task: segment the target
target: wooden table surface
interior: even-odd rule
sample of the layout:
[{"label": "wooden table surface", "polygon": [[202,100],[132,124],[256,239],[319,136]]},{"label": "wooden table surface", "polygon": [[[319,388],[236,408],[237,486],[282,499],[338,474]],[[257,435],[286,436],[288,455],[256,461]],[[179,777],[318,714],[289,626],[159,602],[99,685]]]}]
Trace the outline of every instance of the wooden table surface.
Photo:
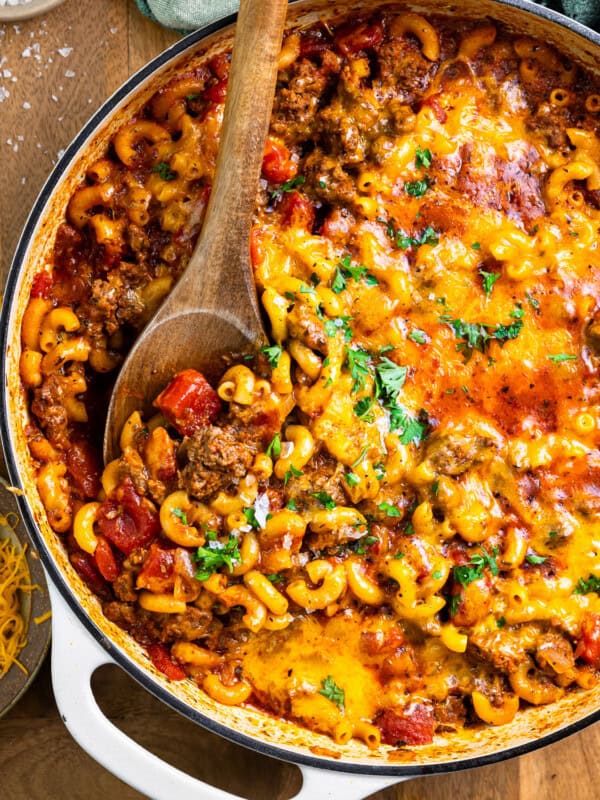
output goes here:
[{"label": "wooden table surface", "polygon": [[[93,111],[133,72],[178,37],[140,16],[133,3],[125,0],[67,0],[62,6],[45,16],[16,25],[0,24],[0,271],[5,276],[21,228],[40,187],[59,155]],[[116,668],[104,668],[94,677],[96,694],[107,715],[127,734],[175,765],[226,790],[257,800],[285,800],[296,792],[301,782],[297,769],[229,744],[171,712]],[[143,796],[123,784],[86,755],[71,738],[60,719],[53,699],[48,660],[28,693],[0,723],[0,797],[10,800],[58,800],[67,797],[77,800],[133,800]],[[452,775],[418,779],[373,795],[379,800],[539,800],[593,800],[600,796],[598,756],[600,749],[600,724],[536,753],[504,763]]]}]

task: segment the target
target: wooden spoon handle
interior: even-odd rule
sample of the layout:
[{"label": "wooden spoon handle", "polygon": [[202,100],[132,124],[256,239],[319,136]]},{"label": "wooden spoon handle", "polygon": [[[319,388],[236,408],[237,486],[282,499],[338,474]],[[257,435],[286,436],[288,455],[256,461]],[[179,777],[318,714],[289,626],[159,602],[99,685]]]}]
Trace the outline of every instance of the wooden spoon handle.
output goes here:
[{"label": "wooden spoon handle", "polygon": [[[238,313],[244,308],[243,292],[250,301],[245,304],[256,311],[256,298],[249,258],[249,239],[252,211],[255,204],[266,136],[269,125],[277,74],[277,69],[288,0],[241,0],[236,29],[229,83],[231,90],[227,95],[213,187],[200,239],[180,283],[186,296],[198,304],[232,308]],[[211,270],[211,264],[219,264],[219,270]]]}]

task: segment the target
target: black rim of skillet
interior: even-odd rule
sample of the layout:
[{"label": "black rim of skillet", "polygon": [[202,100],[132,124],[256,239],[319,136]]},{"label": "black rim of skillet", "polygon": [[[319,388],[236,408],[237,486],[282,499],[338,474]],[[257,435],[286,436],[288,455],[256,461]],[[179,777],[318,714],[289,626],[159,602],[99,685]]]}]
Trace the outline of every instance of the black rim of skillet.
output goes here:
[{"label": "black rim of skillet", "polygon": [[[275,759],[319,769],[370,776],[408,777],[456,771],[490,764],[525,754],[560,740],[600,720],[600,708],[582,718],[538,739],[481,756],[430,764],[363,765],[294,752],[286,746],[270,744],[235,730],[192,708],[155,681],[136,663],[110,641],[85,612],[55,562],[36,524],[26,497],[22,494],[17,500],[26,527],[39,552],[46,571],[70,608],[87,631],[107,652],[115,662],[148,691],[172,709],[208,730],[234,743]],[[11,345],[9,325],[15,292],[31,239],[48,200],[83,143],[132,90],[167,63],[210,35],[234,23],[238,15],[232,14],[185,36],[132,75],[94,114],[66,149],[41,190],[26,222],[15,252],[6,283],[3,307],[0,316],[0,345],[3,353],[7,353]],[[508,6],[568,29],[600,47],[600,34],[557,12],[526,0],[494,0],[501,6]],[[0,389],[2,396],[0,411],[0,432],[8,473],[14,486],[23,488],[14,453],[9,420],[9,407],[7,385],[7,361],[4,357],[0,362]]]}]

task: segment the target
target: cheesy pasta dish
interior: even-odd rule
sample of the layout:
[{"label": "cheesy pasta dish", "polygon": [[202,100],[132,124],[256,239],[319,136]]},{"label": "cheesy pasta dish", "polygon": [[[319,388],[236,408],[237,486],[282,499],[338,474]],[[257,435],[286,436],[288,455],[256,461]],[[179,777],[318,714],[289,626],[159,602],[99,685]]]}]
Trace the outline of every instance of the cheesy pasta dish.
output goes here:
[{"label": "cheesy pasta dish", "polygon": [[387,11],[287,33],[281,53],[277,88],[250,245],[256,283],[272,341],[259,352],[231,354],[214,386],[192,368],[175,375],[154,402],[154,415],[132,414],[122,431],[119,457],[102,469],[99,444],[110,388],[125,352],[185,268],[202,223],[216,158],[229,66],[227,53],[181,70],[116,135],[73,194],[56,237],[53,262],[39,267],[22,324],[21,378],[30,398],[29,449],[37,465],[37,486],[51,526],[62,538],[75,570],[100,599],[105,615],[143,644],[152,662],[172,680],[189,679],[224,704],[250,703],[345,743],[355,736],[371,747],[429,744],[436,733],[510,722],[517,711],[596,685],[600,663],[600,485],[598,367],[600,356],[600,83],[544,43],[513,35],[499,26]]}]

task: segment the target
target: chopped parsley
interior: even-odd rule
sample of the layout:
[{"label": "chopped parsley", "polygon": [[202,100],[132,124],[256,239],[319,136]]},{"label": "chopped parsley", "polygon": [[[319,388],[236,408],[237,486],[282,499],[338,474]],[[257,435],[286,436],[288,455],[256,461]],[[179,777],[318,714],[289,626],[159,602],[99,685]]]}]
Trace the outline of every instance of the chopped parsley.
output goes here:
[{"label": "chopped parsley", "polygon": [[438,570],[435,570],[432,574],[433,581],[434,580],[440,580],[443,576],[443,575],[442,571]]},{"label": "chopped parsley", "polygon": [[395,228],[395,224],[393,219],[387,220],[378,216],[377,221],[386,225],[386,234],[394,243],[399,249],[405,250],[411,247],[418,247],[425,244],[433,245],[437,245],[439,241],[439,235],[431,225],[425,228],[419,236],[408,236],[401,230]]},{"label": "chopped parsley", "polygon": [[490,297],[495,283],[500,277],[502,273],[488,272],[479,269],[479,273],[482,277],[483,281],[483,288],[487,298]]},{"label": "chopped parsley", "polygon": [[271,583],[275,584],[284,581],[284,577],[282,575],[275,573],[271,573],[273,574],[267,574],[266,577]]},{"label": "chopped parsley", "polygon": [[407,367],[399,365],[384,356],[375,368],[376,374],[376,387],[377,395],[391,401],[395,401],[405,382],[407,374]]},{"label": "chopped parsley", "polygon": [[297,509],[297,505],[295,499],[291,498],[287,503],[285,507],[290,510],[295,512],[299,509]]},{"label": "chopped parsley", "polygon": [[499,629],[503,628],[506,624],[506,620],[504,616],[502,616],[497,619],[496,624]]},{"label": "chopped parsley", "polygon": [[404,191],[411,196],[418,198],[422,197],[426,193],[429,188],[429,181],[426,177],[425,179],[406,182],[404,184]]},{"label": "chopped parsley", "polygon": [[566,361],[577,360],[577,355],[562,353],[549,355],[548,354],[547,359],[552,361],[554,363],[560,363]]},{"label": "chopped parsley", "polygon": [[186,95],[186,99],[189,101],[193,101],[199,98],[202,95],[199,93],[193,93]]},{"label": "chopped parsley", "polygon": [[322,687],[318,692],[325,697],[343,711],[345,707],[344,705],[345,701],[345,693],[343,689],[336,684],[332,676],[330,675],[321,682]]},{"label": "chopped parsley", "polygon": [[284,192],[287,193],[294,191],[297,187],[303,185],[307,179],[305,177],[300,175],[286,181],[280,185],[277,189],[272,192],[271,196],[271,200],[278,199]]},{"label": "chopped parsley", "polygon": [[475,242],[471,244],[471,248],[478,251],[481,250],[481,245],[479,242]]},{"label": "chopped parsley", "polygon": [[334,293],[338,294],[342,292],[346,287],[347,281],[340,268],[341,267],[336,267],[333,280],[331,284],[331,288]]},{"label": "chopped parsley", "polygon": [[458,610],[458,607],[462,601],[462,595],[457,593],[458,594],[454,594],[450,597],[449,608],[449,612],[451,616],[455,616]]},{"label": "chopped parsley", "polygon": [[260,349],[267,357],[269,364],[272,368],[276,368],[278,366],[281,355],[282,355],[283,349],[281,345],[274,345],[270,346],[264,346]]},{"label": "chopped parsley", "polygon": [[371,546],[379,541],[377,537],[372,535],[365,535],[353,545],[351,546],[355,553],[360,555],[364,555],[366,551],[366,548]]},{"label": "chopped parsley", "polygon": [[594,592],[600,593],[600,578],[590,574],[587,580],[579,578],[577,585],[574,590],[574,594],[586,594]]},{"label": "chopped parsley", "polygon": [[480,552],[473,554],[469,563],[465,565],[457,566],[453,567],[453,578],[464,587],[475,581],[480,579],[483,575],[484,569],[488,566],[493,576],[498,575],[498,568],[495,557],[498,553],[498,548],[494,547],[490,555],[483,546]]},{"label": "chopped parsley", "polygon": [[353,487],[359,484],[360,480],[358,476],[352,472],[344,473],[344,477],[348,486]]},{"label": "chopped parsley", "polygon": [[396,245],[400,250],[405,250],[411,247],[419,247],[424,244],[433,245],[437,245],[439,242],[439,235],[432,226],[428,226],[421,234],[420,236],[415,237],[407,236],[401,232],[397,232],[396,239]]},{"label": "chopped parsley", "polygon": [[423,330],[419,329],[415,329],[409,333],[407,338],[413,341],[418,344],[426,344],[428,339],[427,340],[427,335]]},{"label": "chopped parsley", "polygon": [[361,452],[356,460],[352,463],[351,468],[353,469],[359,465],[364,459],[368,451],[369,447],[367,445]]},{"label": "chopped parsley", "polygon": [[281,441],[280,434],[276,433],[267,448],[266,453],[267,456],[277,458],[281,455]]},{"label": "chopped parsley", "polygon": [[331,288],[334,293],[338,294],[346,288],[348,280],[353,280],[357,282],[364,278],[367,285],[371,286],[378,285],[378,281],[376,277],[368,272],[367,266],[357,265],[352,265],[350,255],[346,255],[341,259],[340,264],[335,270]]},{"label": "chopped parsley", "polygon": [[188,521],[186,513],[183,510],[179,508],[173,508],[171,512],[173,515],[180,519],[183,524],[187,526],[189,524]]},{"label": "chopped parsley", "polygon": [[454,333],[455,337],[462,340],[456,346],[456,350],[463,353],[465,362],[469,360],[474,351],[485,353],[492,341],[496,341],[502,346],[506,341],[516,339],[521,331],[523,324],[522,317],[524,313],[522,308],[517,305],[511,313],[514,321],[506,325],[502,324],[495,326],[485,323],[470,323],[457,318],[453,318],[447,314],[440,316],[440,322],[448,324]]},{"label": "chopped parsley", "polygon": [[284,486],[286,486],[291,477],[299,477],[303,475],[303,471],[299,470],[292,465],[290,467],[284,474]]},{"label": "chopped parsley", "polygon": [[349,316],[344,316],[331,319],[327,319],[324,323],[325,334],[330,338],[335,337],[339,330],[343,333],[345,341],[348,342],[352,339],[352,330],[349,323],[353,318]]},{"label": "chopped parsley", "polygon": [[431,166],[432,160],[432,152],[427,148],[421,149],[418,145],[416,149],[415,160],[415,166],[418,168],[423,168],[427,169]]},{"label": "chopped parsley", "polygon": [[378,509],[387,514],[388,517],[401,517],[402,513],[397,507],[385,501],[378,505]]},{"label": "chopped parsley", "polygon": [[327,492],[321,491],[322,492],[312,493],[312,496],[316,498],[326,509],[331,510],[336,509],[336,503],[333,499]]},{"label": "chopped parsley", "polygon": [[169,164],[163,161],[158,163],[152,168],[152,172],[157,173],[162,180],[167,181],[172,181],[177,177],[177,173],[171,170]]},{"label": "chopped parsley", "polygon": [[346,364],[349,369],[354,382],[351,390],[353,394],[364,388],[366,380],[370,373],[368,364],[370,357],[368,352],[360,349],[356,349],[346,346]]},{"label": "chopped parsley", "polygon": [[439,480],[435,480],[432,484],[431,488],[432,492],[435,496],[437,496],[439,491]]},{"label": "chopped parsley", "polygon": [[199,547],[193,557],[199,566],[195,576],[197,580],[205,581],[220,568],[225,566],[232,572],[234,565],[241,561],[241,557],[238,546],[238,541],[235,536],[230,535],[227,542],[222,542],[216,539],[212,539],[207,542],[206,546]]},{"label": "chopped parsley", "polygon": [[372,410],[372,406],[375,398],[369,396],[360,399],[354,406],[354,412],[357,417],[362,420],[369,423],[373,421],[374,417]]},{"label": "chopped parsley", "polygon": [[525,556],[525,560],[532,565],[539,565],[544,563],[547,559],[547,557],[542,556],[535,554],[530,554]]},{"label": "chopped parsley", "polygon": [[410,416],[405,408],[399,405],[388,408],[390,415],[390,431],[400,431],[400,442],[405,445],[412,444],[419,445],[424,437],[428,426],[415,418]]}]

